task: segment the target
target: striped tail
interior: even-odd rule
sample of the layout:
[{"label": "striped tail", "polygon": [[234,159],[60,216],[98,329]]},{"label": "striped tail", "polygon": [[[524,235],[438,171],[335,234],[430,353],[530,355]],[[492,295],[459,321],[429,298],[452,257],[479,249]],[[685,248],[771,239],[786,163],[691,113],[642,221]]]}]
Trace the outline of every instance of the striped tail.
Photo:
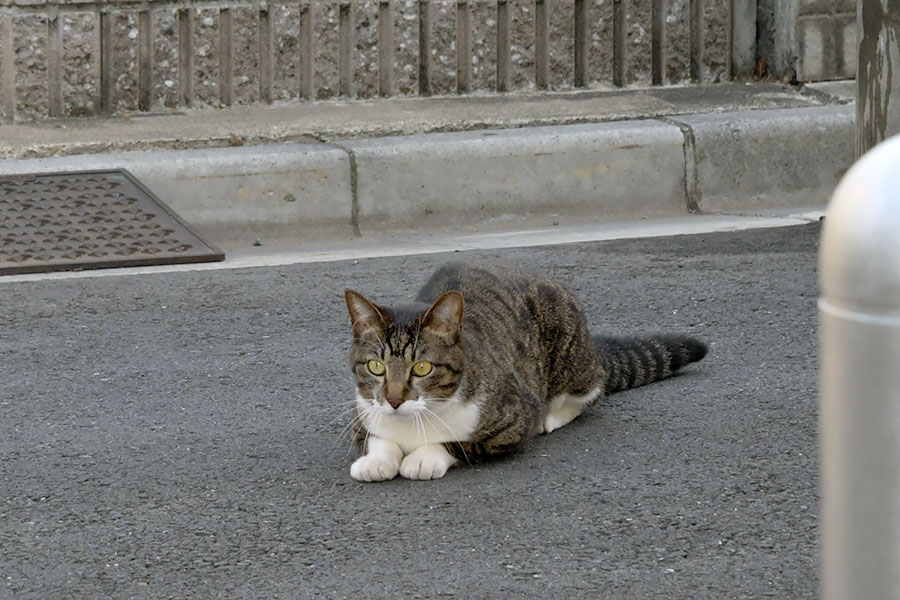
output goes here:
[{"label": "striped tail", "polygon": [[707,353],[707,345],[694,338],[683,335],[659,335],[640,338],[615,338],[600,336],[593,337],[600,357],[600,361],[607,373],[605,393],[611,393],[637,387],[672,376],[683,366],[701,360]]}]

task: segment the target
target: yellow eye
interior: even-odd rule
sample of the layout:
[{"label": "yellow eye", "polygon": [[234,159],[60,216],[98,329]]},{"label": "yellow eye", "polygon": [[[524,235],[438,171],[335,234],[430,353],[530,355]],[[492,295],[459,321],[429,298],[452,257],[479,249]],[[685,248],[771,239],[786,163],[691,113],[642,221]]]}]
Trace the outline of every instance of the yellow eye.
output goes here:
[{"label": "yellow eye", "polygon": [[427,376],[433,369],[433,364],[427,361],[419,361],[414,364],[412,368],[413,373],[418,377],[422,377]]},{"label": "yellow eye", "polygon": [[367,363],[367,367],[370,373],[374,375],[379,376],[384,375],[386,371],[385,365],[381,361],[375,360],[369,360]]}]

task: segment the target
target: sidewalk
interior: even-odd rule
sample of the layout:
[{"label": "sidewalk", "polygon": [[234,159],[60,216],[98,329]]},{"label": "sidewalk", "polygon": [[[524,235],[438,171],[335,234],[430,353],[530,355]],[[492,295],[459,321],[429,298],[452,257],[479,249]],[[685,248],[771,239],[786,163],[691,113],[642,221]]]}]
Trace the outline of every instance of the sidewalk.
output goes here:
[{"label": "sidewalk", "polygon": [[127,168],[192,225],[219,244],[263,238],[302,242],[342,239],[400,229],[470,231],[608,222],[612,220],[681,217],[693,213],[755,215],[782,209],[820,209],[854,157],[854,107],[846,102],[847,85],[813,90],[766,83],[714,85],[481,97],[413,98],[180,112],[104,119],[78,119],[0,126],[0,174]]}]

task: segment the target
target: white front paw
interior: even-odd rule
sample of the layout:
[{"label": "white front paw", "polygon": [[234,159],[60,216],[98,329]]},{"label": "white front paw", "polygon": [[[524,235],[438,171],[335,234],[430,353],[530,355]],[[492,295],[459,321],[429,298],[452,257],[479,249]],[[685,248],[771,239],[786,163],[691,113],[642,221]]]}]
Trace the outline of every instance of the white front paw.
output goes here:
[{"label": "white front paw", "polygon": [[557,415],[553,414],[549,414],[545,419],[543,427],[543,433],[550,433],[568,423],[568,421],[565,421]]},{"label": "white front paw", "polygon": [[441,478],[456,461],[442,444],[428,444],[420,447],[404,458],[400,466],[400,474],[406,478],[423,480]]},{"label": "white front paw", "polygon": [[385,481],[394,478],[398,473],[400,466],[400,462],[381,456],[366,455],[359,458],[352,464],[350,473],[352,478],[358,481],[371,482]]}]

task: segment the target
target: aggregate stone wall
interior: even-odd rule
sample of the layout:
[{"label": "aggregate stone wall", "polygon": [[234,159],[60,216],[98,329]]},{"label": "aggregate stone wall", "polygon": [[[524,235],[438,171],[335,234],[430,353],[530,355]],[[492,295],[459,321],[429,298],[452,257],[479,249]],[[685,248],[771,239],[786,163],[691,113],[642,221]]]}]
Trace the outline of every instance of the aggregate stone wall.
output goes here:
[{"label": "aggregate stone wall", "polygon": [[[94,13],[65,13],[61,16],[63,31],[63,90],[65,115],[74,116],[97,114],[99,107],[99,19]],[[47,72],[47,17],[41,14],[16,14],[12,19],[16,121],[46,118],[48,111]],[[178,107],[178,37],[175,7],[153,9],[154,50],[152,84],[153,110]],[[194,107],[218,107],[218,8],[196,8],[193,23],[194,66],[193,71]],[[113,109],[117,114],[138,110],[137,13],[124,10],[114,13],[114,76]],[[258,8],[231,8],[234,21],[234,104],[259,102]],[[274,101],[298,101],[299,7],[269,4],[275,23]],[[354,43],[354,97],[367,98],[378,94],[378,2],[366,0],[353,2]],[[335,98],[338,94],[338,5],[333,2],[316,2],[315,9],[314,73],[315,99]],[[403,95],[417,94],[418,52],[418,0],[394,0],[394,92]],[[478,0],[472,8],[472,93],[488,93],[494,91],[496,67],[497,4],[491,0]],[[432,17],[433,93],[456,94],[456,0],[433,0]],[[511,19],[511,77],[513,90],[529,91],[534,88],[534,0],[509,0]],[[565,90],[573,86],[573,52],[574,6],[573,1],[547,0],[550,4],[550,89]],[[612,78],[613,0],[588,0],[589,88],[610,84]],[[628,84],[649,84],[651,59],[650,0],[627,0],[626,28],[627,78]],[[706,0],[704,7],[704,81],[714,82],[728,79],[729,33],[729,0]],[[666,4],[666,83],[680,83],[689,78],[689,0],[669,0]],[[0,104],[0,120],[10,121]]]}]

